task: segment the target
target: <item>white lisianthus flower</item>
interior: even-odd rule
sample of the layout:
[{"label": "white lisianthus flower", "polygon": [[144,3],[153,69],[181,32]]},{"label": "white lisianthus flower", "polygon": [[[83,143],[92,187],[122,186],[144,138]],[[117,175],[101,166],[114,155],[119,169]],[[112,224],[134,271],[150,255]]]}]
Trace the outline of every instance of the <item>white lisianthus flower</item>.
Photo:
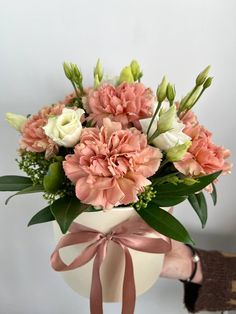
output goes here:
[{"label": "white lisianthus flower", "polygon": [[60,146],[68,147],[72,147],[78,143],[81,133],[82,129],[81,118],[85,111],[79,108],[75,110],[67,108],[64,108],[61,115],[52,117],[49,117],[48,122],[43,128],[45,132],[45,134],[49,137],[56,143]]},{"label": "white lisianthus flower", "polygon": [[[157,129],[159,124],[161,127],[161,131],[166,130],[160,134],[152,140],[152,144],[161,150],[166,151],[175,146],[183,144],[192,140],[189,136],[182,132],[185,126],[184,124],[180,122],[176,112],[175,106],[174,105],[167,110],[159,117],[156,116],[149,132],[149,136],[150,138]],[[151,118],[140,120],[143,132],[146,133],[151,120]]]},{"label": "white lisianthus flower", "polygon": [[153,144],[160,149],[166,151],[174,147],[174,146],[183,144],[186,142],[191,141],[191,139],[189,136],[182,132],[182,131],[185,126],[184,124],[176,121],[173,124],[171,129],[170,130],[163,133],[162,133],[153,140]]},{"label": "white lisianthus flower", "polygon": [[14,114],[9,112],[7,114],[6,112],[5,118],[6,116],[6,121],[14,128],[18,131],[21,132],[21,129],[23,125],[27,120],[28,119],[24,116],[18,114]]}]

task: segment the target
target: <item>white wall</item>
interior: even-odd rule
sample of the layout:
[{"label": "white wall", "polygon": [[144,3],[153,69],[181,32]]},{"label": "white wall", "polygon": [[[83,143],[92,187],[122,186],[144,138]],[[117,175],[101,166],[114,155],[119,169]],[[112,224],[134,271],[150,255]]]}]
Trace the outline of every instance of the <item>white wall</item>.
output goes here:
[{"label": "white wall", "polygon": [[[25,114],[34,112],[41,106],[63,98],[71,89],[63,74],[61,63],[65,60],[76,62],[82,70],[87,84],[92,82],[92,69],[98,56],[103,62],[107,73],[114,75],[133,58],[137,58],[142,65],[144,74],[143,82],[155,88],[164,73],[176,84],[179,98],[192,86],[195,75],[208,64],[212,64],[213,85],[202,98],[196,110],[202,123],[214,133],[215,142],[230,148],[233,154],[232,161],[236,158],[235,138],[236,130],[235,116],[236,112],[235,100],[236,96],[235,74],[236,68],[236,21],[235,16],[236,2],[232,0],[223,1],[219,0],[139,1],[135,0],[117,1],[102,0],[98,1],[66,0],[68,1],[0,0],[0,116],[1,152],[0,171],[1,175],[19,173],[14,162],[18,138],[16,132],[8,127],[4,121],[4,112],[9,111]],[[18,197],[11,201],[8,207],[4,207],[4,200],[8,194],[1,193],[0,222],[0,314],[83,314],[88,313],[88,301],[74,293],[64,284],[59,275],[50,270],[49,258],[54,246],[51,224],[38,226],[27,229],[26,225],[30,217],[43,206],[43,201],[37,196]],[[199,246],[235,251],[236,227],[235,192],[236,171],[230,176],[222,178],[218,185],[219,200],[217,207],[209,206],[209,221],[206,229],[202,231],[195,215],[187,204],[176,208],[175,213],[192,232]],[[186,313],[182,304],[182,288],[180,283],[161,280],[147,293],[138,299],[135,314],[150,313]],[[105,313],[119,313],[119,305],[106,305]]]}]

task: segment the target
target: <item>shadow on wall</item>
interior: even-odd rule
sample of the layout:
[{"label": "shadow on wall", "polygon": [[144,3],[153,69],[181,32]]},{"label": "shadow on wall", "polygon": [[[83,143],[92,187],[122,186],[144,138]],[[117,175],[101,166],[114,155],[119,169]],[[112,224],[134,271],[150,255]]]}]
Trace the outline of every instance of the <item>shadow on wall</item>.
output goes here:
[{"label": "shadow on wall", "polygon": [[195,244],[196,247],[208,250],[218,250],[220,251],[236,253],[236,236],[235,234],[229,235],[231,234],[224,235],[220,235],[213,233],[202,234],[202,233],[191,232],[192,237],[195,241],[196,245]]}]

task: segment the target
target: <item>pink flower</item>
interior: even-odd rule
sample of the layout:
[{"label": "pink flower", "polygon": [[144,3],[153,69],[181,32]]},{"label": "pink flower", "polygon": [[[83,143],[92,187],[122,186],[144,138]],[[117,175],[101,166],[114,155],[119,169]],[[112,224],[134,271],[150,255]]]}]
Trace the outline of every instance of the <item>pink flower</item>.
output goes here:
[{"label": "pink flower", "polygon": [[69,105],[73,103],[74,98],[75,98],[77,97],[75,92],[74,92],[70,93],[71,94],[65,96],[64,100],[61,102],[64,104]]},{"label": "pink flower", "polygon": [[176,162],[174,164],[177,169],[182,173],[186,175],[193,175],[195,176],[208,174],[213,173],[219,171],[223,171],[223,173],[228,173],[231,169],[231,164],[226,161],[230,154],[229,150],[227,150],[214,144],[211,138],[212,134],[201,125],[197,124],[198,125],[186,127],[184,130],[185,133],[192,138],[192,144],[185,155],[182,161]]},{"label": "pink flower", "polygon": [[184,113],[180,114],[180,118],[182,122],[183,123],[184,123],[186,127],[192,127],[198,124],[198,121],[196,116],[193,111],[190,110],[186,113]]},{"label": "pink flower", "polygon": [[[74,103],[74,99],[77,98],[77,95],[74,90],[73,92],[65,96],[64,100],[62,101],[59,102],[66,105],[70,105]],[[84,93],[82,97],[81,98],[84,110],[85,109],[88,109],[86,108],[87,102],[87,97],[90,91],[92,90],[94,90],[90,87],[84,89]],[[78,89],[77,93],[80,95],[80,91]]]},{"label": "pink flower", "polygon": [[30,117],[23,126],[21,131],[22,135],[20,142],[20,150],[26,151],[37,152],[45,152],[45,156],[48,160],[54,153],[55,155],[58,151],[58,145],[52,141],[49,137],[47,137],[42,127],[47,124],[48,116],[53,115],[61,115],[62,111],[65,106],[64,104],[55,104],[55,105],[42,108],[37,114]]},{"label": "pink flower", "polygon": [[137,194],[143,190],[145,186],[152,184],[147,178],[153,175],[159,167],[161,161],[162,155],[159,149],[152,147],[147,144],[147,137],[135,128],[123,130],[120,122],[112,122],[109,118],[104,118],[102,129],[94,128],[87,128],[83,130],[79,144],[75,146],[74,154],[65,156],[67,157],[63,164],[64,169],[67,176],[75,185],[76,195],[83,203],[88,204],[105,209],[111,209],[112,207],[137,201]]},{"label": "pink flower", "polygon": [[134,125],[137,127],[140,127],[139,121],[137,120],[150,117],[152,113],[152,106],[154,99],[153,95],[151,90],[145,87],[143,84],[139,83],[127,84],[129,83],[122,83],[117,87],[112,86],[114,85],[105,84],[100,87],[96,90],[90,90],[88,98],[88,105],[90,114],[89,116],[89,120],[93,120],[100,128],[102,126],[103,118],[108,117],[113,121],[116,121],[121,123],[123,127],[127,128],[129,124]]}]

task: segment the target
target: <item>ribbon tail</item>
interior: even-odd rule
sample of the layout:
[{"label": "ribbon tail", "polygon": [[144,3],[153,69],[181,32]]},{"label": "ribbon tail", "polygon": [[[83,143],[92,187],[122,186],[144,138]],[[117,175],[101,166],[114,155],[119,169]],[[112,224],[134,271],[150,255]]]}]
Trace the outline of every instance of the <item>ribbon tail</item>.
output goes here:
[{"label": "ribbon tail", "polygon": [[103,242],[105,243],[101,244],[95,257],[93,265],[92,277],[92,281],[90,295],[90,313],[93,314],[103,314],[103,303],[102,288],[100,276],[100,268],[103,261],[105,257],[106,253],[107,246],[107,242]]},{"label": "ribbon tail", "polygon": [[134,314],[136,295],[135,282],[134,278],[134,274],[132,258],[130,253],[127,247],[123,246],[123,248],[125,255],[125,268],[123,285],[123,289],[122,310],[122,314]]}]

